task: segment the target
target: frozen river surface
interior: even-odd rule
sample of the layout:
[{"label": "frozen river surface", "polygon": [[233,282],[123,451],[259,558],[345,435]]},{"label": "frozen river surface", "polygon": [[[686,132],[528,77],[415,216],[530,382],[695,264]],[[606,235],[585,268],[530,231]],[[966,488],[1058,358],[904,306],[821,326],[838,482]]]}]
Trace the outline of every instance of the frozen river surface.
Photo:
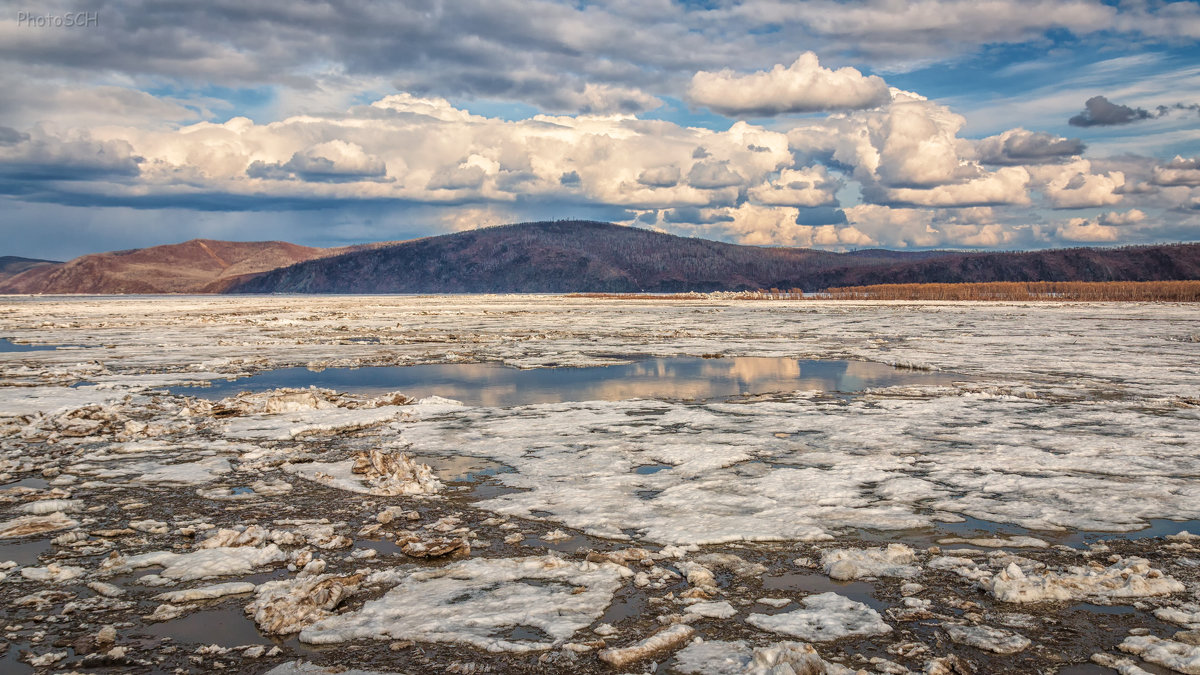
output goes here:
[{"label": "frozen river surface", "polygon": [[939,673],[1200,672],[1200,536],[1200,434],[1200,310],[1186,305],[627,301],[528,296],[453,297],[11,298],[0,300],[0,591],[5,603],[4,671],[81,669],[314,672],[336,665],[380,672],[642,672],[655,665],[673,672]]}]

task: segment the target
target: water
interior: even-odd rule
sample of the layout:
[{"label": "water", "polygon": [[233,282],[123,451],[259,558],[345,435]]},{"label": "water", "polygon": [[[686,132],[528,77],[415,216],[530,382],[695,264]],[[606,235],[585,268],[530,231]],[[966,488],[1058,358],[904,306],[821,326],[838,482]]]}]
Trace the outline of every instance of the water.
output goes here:
[{"label": "water", "polygon": [[39,345],[14,343],[8,338],[0,338],[0,353],[7,352],[51,351],[57,349],[57,345]]},{"label": "water", "polygon": [[[854,529],[855,536],[863,541],[884,543],[901,542],[920,549],[937,543],[943,538],[979,538],[1027,536],[1041,539],[1052,545],[1066,545],[1075,548],[1083,548],[1098,540],[1133,540],[1177,534],[1181,532],[1200,533],[1200,520],[1147,519],[1148,525],[1141,529],[1129,531],[1061,530],[1038,530],[1026,528],[1015,524],[989,521],[964,516],[964,521],[955,523],[939,522],[932,527],[915,530],[878,530]],[[972,548],[971,544],[956,543],[942,545],[949,548]]]},{"label": "water", "polygon": [[966,378],[952,374],[898,369],[884,364],[858,361],[749,357],[710,359],[688,357],[649,359],[622,365],[569,368],[514,369],[495,364],[440,364],[394,367],[330,368],[317,372],[298,367],[278,369],[235,380],[214,381],[209,387],[173,387],[172,393],[215,400],[243,392],[255,392],[285,387],[304,388],[312,386],[359,394],[379,394],[397,391],[419,398],[434,395],[461,401],[468,405],[500,407],[569,401],[645,399],[698,400],[799,391],[856,392],[869,388],[903,385],[947,385]]}]

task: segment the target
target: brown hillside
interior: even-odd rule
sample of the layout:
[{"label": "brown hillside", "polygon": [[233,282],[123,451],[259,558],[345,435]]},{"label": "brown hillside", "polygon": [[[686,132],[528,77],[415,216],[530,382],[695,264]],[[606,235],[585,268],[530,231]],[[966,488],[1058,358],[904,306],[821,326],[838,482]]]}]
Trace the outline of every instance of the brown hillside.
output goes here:
[{"label": "brown hillside", "polygon": [[85,255],[60,265],[35,267],[0,282],[0,293],[55,293],[68,294],[87,293],[110,294],[135,293],[201,293],[218,292],[234,280],[244,280],[261,272],[351,250],[346,248],[328,249],[307,247],[280,241],[262,242],[235,242],[195,239],[183,243],[122,251]]}]

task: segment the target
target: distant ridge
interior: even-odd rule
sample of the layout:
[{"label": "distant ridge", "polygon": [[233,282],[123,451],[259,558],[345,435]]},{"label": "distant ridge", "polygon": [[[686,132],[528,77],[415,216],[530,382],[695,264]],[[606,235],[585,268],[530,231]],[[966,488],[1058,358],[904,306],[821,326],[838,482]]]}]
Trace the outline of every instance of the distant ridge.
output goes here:
[{"label": "distant ridge", "polygon": [[400,242],[385,242],[329,249],[300,246],[286,242],[236,242],[196,239],[178,244],[86,255],[64,263],[12,257],[0,257],[0,293],[118,294],[123,293],[467,293],[671,292],[800,288],[809,292],[834,287],[905,283],[945,283],[1013,281],[1159,281],[1200,279],[1200,244],[1068,249],[1022,252],[897,251],[870,249],[841,253],[799,248],[743,246],[591,221],[554,221],[514,224]]},{"label": "distant ridge", "polygon": [[1200,244],[1094,249],[1085,248],[1027,252],[969,253],[943,251],[908,252],[871,249],[846,254],[796,248],[770,248],[736,245],[590,221],[552,221],[501,226],[420,239],[303,262],[242,279],[228,286],[227,292],[268,293],[680,292],[769,288],[800,288],[811,291],[837,286],[893,283],[1023,281],[1119,281],[1200,279]]},{"label": "distant ridge", "polygon": [[0,293],[117,294],[126,293],[207,293],[219,292],[243,277],[322,256],[340,253],[350,249],[326,249],[307,247],[280,241],[260,242],[235,242],[195,239],[183,243],[120,251],[85,255],[65,263],[35,266],[0,281]]},{"label": "distant ridge", "polygon": [[54,267],[62,264],[61,262],[12,256],[0,256],[0,283],[6,280],[31,269],[46,267]]}]

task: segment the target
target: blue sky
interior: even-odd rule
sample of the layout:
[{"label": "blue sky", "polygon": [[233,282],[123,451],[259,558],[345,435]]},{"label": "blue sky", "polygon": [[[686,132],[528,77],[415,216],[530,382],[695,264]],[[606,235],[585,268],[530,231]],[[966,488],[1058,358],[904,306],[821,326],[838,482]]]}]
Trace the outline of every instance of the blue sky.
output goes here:
[{"label": "blue sky", "polygon": [[[318,246],[401,239],[532,219],[592,218],[739,243],[845,249],[861,247],[999,249],[1194,241],[1200,228],[1200,9],[1196,2],[1093,2],[1082,0],[729,2],[492,0],[453,2],[173,2],[48,2],[34,12],[10,4],[0,15],[0,224],[6,245],[0,254],[55,258],[204,237],[249,240],[281,239]],[[94,11],[95,23],[67,28],[55,18]]]}]

